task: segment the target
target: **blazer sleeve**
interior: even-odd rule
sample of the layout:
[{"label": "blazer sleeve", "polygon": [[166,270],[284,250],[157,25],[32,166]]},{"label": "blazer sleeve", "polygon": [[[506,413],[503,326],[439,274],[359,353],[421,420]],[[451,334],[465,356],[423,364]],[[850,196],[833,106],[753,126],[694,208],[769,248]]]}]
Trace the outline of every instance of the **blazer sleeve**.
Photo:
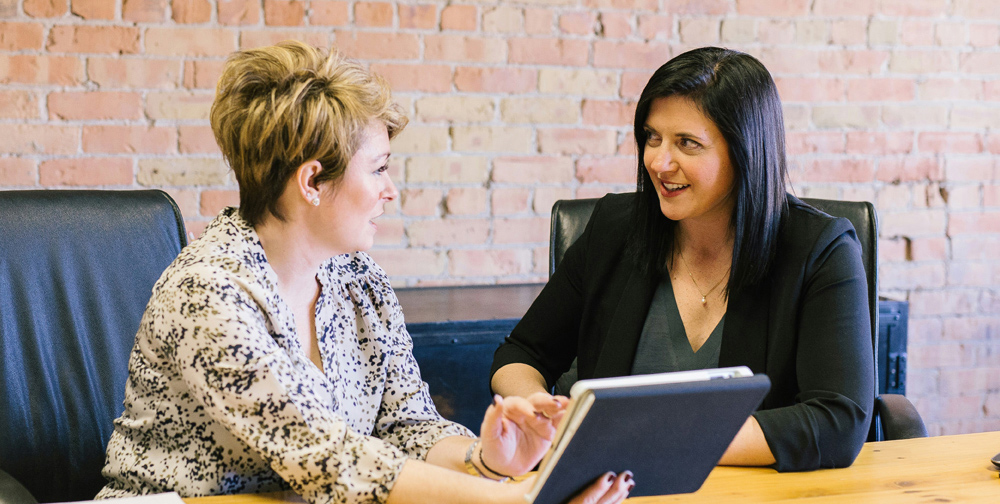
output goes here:
[{"label": "blazer sleeve", "polygon": [[828,223],[814,245],[805,266],[794,340],[782,340],[783,344],[795,344],[794,365],[799,392],[794,399],[794,405],[759,411],[755,414],[776,461],[775,468],[780,471],[790,471],[849,466],[855,459],[867,437],[874,402],[874,374],[870,316],[867,300],[867,281],[861,259],[859,244],[847,220],[839,219]]},{"label": "blazer sleeve", "polygon": [[586,295],[584,281],[584,273],[587,269],[589,248],[594,230],[601,218],[602,205],[607,200],[601,199],[596,203],[592,216],[580,237],[567,249],[559,265],[539,295],[505,341],[495,352],[490,377],[506,364],[521,363],[532,366],[542,375],[550,391],[557,379],[568,370],[577,354],[580,329]]}]

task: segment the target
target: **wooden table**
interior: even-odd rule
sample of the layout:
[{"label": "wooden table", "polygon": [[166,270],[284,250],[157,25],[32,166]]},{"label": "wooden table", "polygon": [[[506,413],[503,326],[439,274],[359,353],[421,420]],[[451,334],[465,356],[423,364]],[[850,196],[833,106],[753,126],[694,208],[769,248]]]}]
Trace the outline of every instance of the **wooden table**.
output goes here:
[{"label": "wooden table", "polygon": [[[997,469],[988,460],[1000,450],[1000,432],[983,433],[872,443],[866,443],[855,463],[850,468],[798,473],[778,473],[770,469],[717,467],[699,491],[689,494],[628,499],[633,504],[795,502],[800,504],[933,503],[1000,503],[1000,480]],[[304,502],[299,496],[291,492],[269,494],[224,496],[185,499],[187,504],[279,504]]]}]

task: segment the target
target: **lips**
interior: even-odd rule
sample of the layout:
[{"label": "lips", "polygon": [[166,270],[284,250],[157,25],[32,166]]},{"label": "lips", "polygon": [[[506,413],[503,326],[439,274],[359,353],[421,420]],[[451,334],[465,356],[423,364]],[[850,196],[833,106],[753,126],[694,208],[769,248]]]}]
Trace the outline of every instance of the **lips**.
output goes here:
[{"label": "lips", "polygon": [[686,188],[690,186],[690,184],[673,184],[662,182],[661,181],[661,185],[668,191],[677,191]]}]

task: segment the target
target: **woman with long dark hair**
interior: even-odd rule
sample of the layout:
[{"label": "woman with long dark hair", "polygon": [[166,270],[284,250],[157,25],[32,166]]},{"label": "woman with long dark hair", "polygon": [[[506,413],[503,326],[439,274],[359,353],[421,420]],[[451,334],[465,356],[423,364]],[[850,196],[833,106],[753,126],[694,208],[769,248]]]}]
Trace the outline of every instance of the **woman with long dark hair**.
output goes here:
[{"label": "woman with long dark hair", "polygon": [[525,396],[553,390],[564,395],[576,379],[743,365],[770,377],[773,389],[737,435],[720,463],[738,465],[772,465],[779,470],[804,470],[851,465],[866,437],[873,407],[874,379],[866,281],[857,238],[849,220],[832,218],[786,193],[786,161],[782,108],[774,82],[765,67],[752,56],[732,50],[708,47],[689,51],[670,60],[652,75],[637,104],[633,129],[638,149],[637,192],[607,196],[599,201],[584,233],[569,249],[544,290],[495,356],[491,386],[503,396]]}]

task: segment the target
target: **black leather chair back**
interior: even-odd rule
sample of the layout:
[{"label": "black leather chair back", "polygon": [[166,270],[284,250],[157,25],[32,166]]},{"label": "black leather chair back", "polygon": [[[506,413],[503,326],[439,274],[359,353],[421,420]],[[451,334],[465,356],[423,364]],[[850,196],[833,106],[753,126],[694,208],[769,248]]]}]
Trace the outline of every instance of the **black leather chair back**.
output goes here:
[{"label": "black leather chair back", "polygon": [[550,235],[549,268],[549,276],[551,277],[568,248],[583,232],[590,218],[598,199],[557,200],[554,204],[551,212]]},{"label": "black leather chair back", "polygon": [[27,488],[40,503],[91,499],[105,483],[101,473],[113,420],[122,412],[128,360],[142,313],[150,297],[153,284],[186,243],[184,225],[174,201],[163,191],[8,191],[0,192],[0,467]]}]

